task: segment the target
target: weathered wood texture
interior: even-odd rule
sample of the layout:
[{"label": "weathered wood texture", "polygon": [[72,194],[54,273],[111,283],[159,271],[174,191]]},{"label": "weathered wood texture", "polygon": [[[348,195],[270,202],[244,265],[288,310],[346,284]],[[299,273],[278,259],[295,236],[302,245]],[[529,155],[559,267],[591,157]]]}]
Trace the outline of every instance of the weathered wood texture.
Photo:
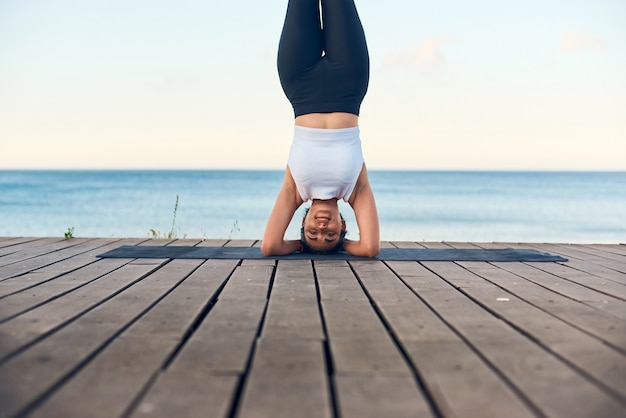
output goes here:
[{"label": "weathered wood texture", "polygon": [[503,244],[499,243],[382,243],[386,247],[467,248],[531,247],[570,258],[564,263],[410,262],[359,261],[99,259],[96,255],[121,245],[259,246],[258,241],[145,240],[29,238],[0,238],[0,417],[382,417],[564,417],[610,417],[626,415],[626,246],[614,245]]}]

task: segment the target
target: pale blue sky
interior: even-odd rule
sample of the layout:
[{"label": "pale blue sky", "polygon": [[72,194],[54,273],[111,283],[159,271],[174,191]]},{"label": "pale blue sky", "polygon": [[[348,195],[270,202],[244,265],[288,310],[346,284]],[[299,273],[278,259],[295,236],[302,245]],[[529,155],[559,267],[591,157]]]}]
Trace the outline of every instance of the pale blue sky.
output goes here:
[{"label": "pale blue sky", "polygon": [[[287,0],[252,1],[70,0],[0,0],[0,168],[284,168],[292,133],[292,110],[281,90],[276,71],[275,57]],[[364,152],[370,169],[397,169],[626,170],[626,2],[619,0],[432,1],[408,0],[356,0],[369,42],[372,71],[369,92],[362,107],[361,123]]]}]

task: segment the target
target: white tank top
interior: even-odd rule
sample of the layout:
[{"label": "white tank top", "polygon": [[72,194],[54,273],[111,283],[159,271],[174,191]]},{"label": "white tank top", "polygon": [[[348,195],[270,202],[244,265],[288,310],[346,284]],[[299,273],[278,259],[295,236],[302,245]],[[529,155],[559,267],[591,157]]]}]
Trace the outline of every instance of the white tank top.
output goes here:
[{"label": "white tank top", "polygon": [[364,160],[362,152],[359,127],[343,129],[322,129],[308,128],[295,125],[294,136],[289,155],[288,165],[302,200],[306,202],[313,199],[330,199],[335,198],[347,201],[351,195],[363,166]]}]

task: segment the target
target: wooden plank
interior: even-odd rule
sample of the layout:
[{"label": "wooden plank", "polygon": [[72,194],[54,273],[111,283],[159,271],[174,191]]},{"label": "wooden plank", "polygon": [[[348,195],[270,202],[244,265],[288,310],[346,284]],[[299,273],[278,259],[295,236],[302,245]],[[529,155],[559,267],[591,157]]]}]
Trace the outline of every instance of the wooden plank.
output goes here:
[{"label": "wooden plank", "polygon": [[167,362],[185,336],[192,331],[194,323],[215,300],[216,294],[235,268],[237,260],[209,260],[197,269],[170,293],[112,342],[69,381],[58,390],[32,413],[32,417],[62,416],[68,405],[72,405],[72,416],[104,417],[121,416],[128,409],[142,390]]},{"label": "wooden plank", "polygon": [[254,342],[259,332],[259,328],[267,305],[267,295],[270,281],[273,271],[265,268],[245,267],[239,267],[235,272],[220,295],[218,301],[210,311],[209,315],[196,331],[175,360],[172,367],[191,367],[205,370],[207,375],[220,374],[245,374],[249,356]]},{"label": "wooden plank", "polygon": [[252,299],[266,301],[268,294],[270,280],[275,268],[262,264],[261,265],[243,266],[236,271],[237,275],[229,282],[220,295],[220,300],[247,300]]},{"label": "wooden plank", "polygon": [[257,241],[258,240],[240,239],[238,240],[228,240],[228,242],[223,246],[230,247],[252,247]]},{"label": "wooden plank", "polygon": [[271,278],[273,273],[272,269],[252,267],[238,267],[220,294],[216,303],[174,361],[172,367],[188,366],[208,370],[209,374],[244,373],[252,345],[257,336],[267,303],[267,295]]},{"label": "wooden plank", "polygon": [[273,338],[261,338],[257,347],[249,379],[246,383],[238,416],[245,417],[283,417],[288,418],[296,416],[305,418],[310,417],[331,417],[331,411],[324,353],[322,342],[318,340]]},{"label": "wooden plank", "polygon": [[250,352],[257,335],[259,323],[262,317],[265,306],[261,301],[252,299],[246,302],[247,306],[231,301],[219,301],[212,310],[209,316],[213,317],[202,323],[200,327],[192,336],[175,359],[170,368],[182,368],[186,370],[202,370],[207,376],[220,375],[243,374],[246,370]]},{"label": "wooden plank", "polygon": [[600,277],[571,268],[570,265],[558,263],[526,263],[537,269],[542,270],[555,276],[561,277],[566,280],[586,287],[605,294],[611,297],[626,300],[626,286],[612,281],[606,280]]},{"label": "wooden plank", "polygon": [[595,244],[591,245],[587,245],[584,247],[589,247],[597,249],[606,252],[619,255],[626,257],[626,245],[622,244]]},{"label": "wooden plank", "polygon": [[[0,282],[0,298],[28,289],[36,287],[53,279],[58,278],[96,262],[103,261],[95,257],[100,253],[121,244],[116,239],[115,241],[70,258],[32,271],[20,276],[14,277]],[[138,240],[130,239],[122,242],[131,245]],[[129,262],[130,260],[122,260],[122,263]],[[102,241],[103,244],[109,241]],[[120,263],[111,263],[115,265]]]},{"label": "wooden plank", "polygon": [[[70,258],[77,255],[100,247],[105,244],[99,240],[88,240],[72,239],[73,244],[68,247],[62,248],[20,261],[0,267],[0,280],[4,280],[10,278],[25,274],[29,272]],[[49,251],[52,246],[47,246]]]},{"label": "wooden plank", "polygon": [[[327,404],[327,393],[319,387],[318,382],[306,375],[283,378],[269,377],[254,375],[250,381],[251,387],[243,401],[241,417],[292,417],[296,416],[305,418],[312,417],[330,417],[328,410],[323,406]],[[296,415],[292,414],[296,411]]]},{"label": "wooden plank", "polygon": [[228,242],[228,240],[208,239],[204,239],[197,245],[200,247],[218,247],[225,246]]},{"label": "wooden plank", "polygon": [[194,418],[219,417],[229,418],[233,393],[235,393],[238,385],[239,377],[235,375],[209,375],[202,369],[198,370],[194,368],[175,367],[164,372],[143,401],[139,404],[138,408],[130,413],[129,417],[171,418],[176,417]]},{"label": "wooden plank", "polygon": [[[508,246],[512,248],[533,248],[542,251],[563,256],[569,261],[560,263],[574,269],[624,285],[626,285],[626,274],[609,267],[610,262],[613,266],[622,267],[622,264],[587,254],[579,253],[575,253],[566,247],[558,246],[550,244],[509,244]],[[480,244],[484,248],[494,248],[494,245],[488,244]]]},{"label": "wooden plank", "polygon": [[622,264],[626,267],[626,256],[618,254],[614,254],[592,246],[576,244],[572,244],[568,245],[561,244],[557,246],[560,247],[573,250],[580,253],[591,255],[602,264],[603,260],[610,260],[615,261]]},{"label": "wooden plank", "polygon": [[480,248],[487,249],[492,249],[515,248],[534,248],[530,245],[527,245],[520,243],[517,244],[513,243],[491,242],[474,242],[473,244]]},{"label": "wooden plank", "polygon": [[[162,393],[167,393],[170,398],[190,399],[190,403],[180,404],[175,415],[189,417],[205,417],[208,411],[217,411],[215,416],[229,416],[233,399],[242,376],[246,374],[251,353],[254,349],[254,345],[267,303],[267,297],[273,269],[248,266],[237,268],[218,297],[218,300],[169,366],[155,380],[139,403],[134,415],[143,417],[143,411],[148,410],[150,416],[164,416],[155,407],[166,403],[162,398]],[[208,382],[193,386],[187,383],[177,384],[189,374],[193,382]],[[218,388],[217,394],[210,391],[213,386]]]},{"label": "wooden plank", "polygon": [[315,282],[311,262],[306,260],[292,261],[279,261],[274,279],[271,294],[260,340],[255,351],[251,369],[246,382],[238,415],[242,417],[331,417],[330,390],[323,344],[324,339]]},{"label": "wooden plank", "polygon": [[340,375],[335,377],[336,387],[339,394],[338,401],[338,407],[341,412],[341,416],[345,418],[368,418],[391,417],[397,418],[410,417],[425,417],[434,416],[422,399],[415,392],[415,383],[411,376],[391,376],[387,375],[361,376]]},{"label": "wooden plank", "polygon": [[574,248],[550,244],[543,244],[536,247],[546,250],[560,253],[570,260],[566,263],[572,267],[591,274],[597,275],[606,279],[615,281],[622,284],[626,284],[626,265],[622,262],[615,261],[578,251]]},{"label": "wooden plank", "polygon": [[241,266],[246,266],[255,267],[259,268],[264,267],[271,269],[275,268],[277,264],[277,260],[273,259],[254,259],[252,260],[246,259],[242,260],[241,261]]},{"label": "wooden plank", "polygon": [[69,272],[73,270],[101,260],[98,255],[122,245],[139,245],[146,240],[141,239],[131,238],[122,240],[116,239],[98,239],[97,243],[102,245],[80,253],[71,257],[49,265],[36,270],[33,272],[50,274],[55,273],[60,274]]},{"label": "wooden plank", "polygon": [[331,339],[347,336],[368,335],[380,336],[384,340],[388,339],[385,327],[378,317],[370,302],[356,280],[351,270],[346,266],[329,268],[321,267],[316,263],[316,271],[320,287],[321,299],[328,334]]},{"label": "wooden plank", "polygon": [[[251,369],[251,377],[258,374],[259,377],[290,378],[306,375],[319,382],[322,390],[329,391],[325,385],[327,364],[326,366],[323,344],[322,340],[306,339],[287,339],[277,336],[270,335],[259,339],[253,359]],[[253,385],[248,384],[246,390],[250,390]],[[272,396],[278,397],[282,394],[278,393]]]},{"label": "wooden plank", "polygon": [[146,246],[162,246],[173,245],[178,241],[175,239],[149,239],[141,243],[141,245]]},{"label": "wooden plank", "polygon": [[584,245],[576,244],[548,243],[531,243],[530,246],[543,249],[546,251],[553,251],[571,259],[584,261],[601,265],[609,264],[624,265],[624,257],[612,254],[608,252],[604,252],[597,250],[590,250],[590,247]]},{"label": "wooden plank", "polygon": [[[362,303],[369,304],[369,300],[356,280],[347,262],[343,261],[323,261],[319,260],[314,263],[315,272],[317,276],[321,301],[342,301],[348,303]],[[340,322],[328,324],[326,326],[341,326]]]},{"label": "wooden plank", "polygon": [[[618,416],[626,406],[623,331],[611,326],[624,324],[620,310],[590,307],[591,296],[622,295],[614,256],[604,257],[599,251],[615,254],[592,245],[593,252],[565,245],[565,251],[579,250],[573,266],[568,263],[459,263],[431,263],[360,261],[313,262],[302,261],[244,260],[215,299],[203,283],[184,291],[187,281],[178,259],[159,269],[160,260],[135,260],[118,270],[126,272],[113,281],[114,272],[93,281],[98,275],[94,252],[79,244],[72,255],[21,277],[33,277],[29,291],[42,291],[29,303],[26,290],[0,301],[0,313],[9,308],[11,319],[0,325],[0,354],[5,341],[17,340],[0,363],[0,416],[22,412],[29,416],[88,416],[95,409],[105,416],[263,416],[455,416]],[[389,243],[385,245],[425,247],[442,245],[469,248],[475,244],[445,243]],[[208,245],[192,240],[150,241],[146,245]],[[136,271],[157,269],[156,273],[142,279]],[[47,282],[33,287],[33,281],[47,274]],[[96,239],[86,243],[105,245],[113,241]],[[12,298],[22,293],[24,309]],[[399,273],[406,284],[386,267],[386,263]],[[593,269],[599,282],[582,269]],[[537,283],[521,279],[524,274],[535,278]],[[317,300],[316,279],[322,300]],[[549,245],[535,245],[546,252]],[[603,256],[610,268],[598,261]],[[235,266],[239,260],[224,260]],[[492,247],[513,245],[493,243]]]},{"label": "wooden plank", "polygon": [[378,375],[401,376],[411,376],[412,374],[405,361],[400,354],[397,347],[393,343],[388,335],[384,339],[382,335],[369,334],[350,335],[333,337],[329,339],[335,373],[339,376],[346,375]]},{"label": "wooden plank", "polygon": [[35,242],[31,245],[27,245],[22,249],[20,251],[5,255],[0,259],[0,271],[6,270],[6,267],[16,263],[20,263],[55,252],[72,248],[91,240],[89,239],[75,239],[69,240],[54,238],[45,238]]},{"label": "wooden plank", "polygon": [[32,237],[27,237],[23,238],[8,238],[0,244],[0,255],[4,257],[4,256],[29,249],[61,242],[65,242],[67,245],[67,240],[56,237],[40,238]]},{"label": "wooden plank", "polygon": [[[315,262],[315,268],[321,293],[321,303],[327,331],[332,360],[332,366],[335,377],[346,376],[401,376],[412,378],[413,374],[398,348],[394,343],[351,270],[346,262]],[[377,401],[382,403],[382,399],[370,399],[372,409]],[[343,396],[340,388],[337,395],[340,400]],[[418,395],[417,387],[413,386],[414,394]],[[367,409],[369,405],[365,404],[362,408]]]},{"label": "wooden plank", "polygon": [[45,245],[51,243],[56,242],[61,240],[61,238],[44,238],[24,237],[22,238],[18,237],[13,238],[3,238],[0,242],[0,257],[3,257],[7,255],[22,251],[25,249],[30,248],[36,247],[40,245]]},{"label": "wooden plank", "polygon": [[404,338],[402,343],[411,359],[418,365],[422,379],[430,397],[436,405],[441,416],[498,417],[530,417],[539,415],[530,403],[525,402],[524,395],[517,392],[517,388],[511,386],[467,344],[459,337],[455,340],[424,341]]},{"label": "wooden plank", "polygon": [[180,239],[176,239],[170,244],[167,245],[171,246],[195,246],[199,245],[202,241],[201,239],[193,238],[184,238]]},{"label": "wooden plank", "polygon": [[423,243],[412,242],[404,241],[393,241],[392,243],[395,247],[400,248],[429,248]]},{"label": "wooden plank", "polygon": [[[550,416],[578,416],[582,417],[619,415],[623,411],[623,407],[620,403],[529,339],[471,300],[461,291],[450,292],[451,285],[440,279],[446,276],[446,267],[453,263],[439,262],[422,263],[427,269],[418,264],[402,264],[389,262],[389,264],[404,280],[449,326],[453,327],[472,348],[481,354],[483,359],[511,384],[519,394],[523,394],[527,401],[543,414]],[[482,289],[479,285],[474,289]]]},{"label": "wooden plank", "polygon": [[77,372],[88,360],[104,348],[122,330],[133,322],[181,281],[197,266],[198,261],[186,260],[174,260],[143,280],[126,289],[115,297],[96,307],[47,337],[42,341],[26,350],[20,352],[0,365],[0,402],[3,406],[3,411],[8,417],[26,411],[33,402],[44,397],[70,376]]},{"label": "wooden plank", "polygon": [[[626,333],[626,327],[623,321],[589,306],[572,301],[540,286],[534,285],[528,285],[527,281],[522,279],[517,275],[507,274],[508,270],[518,270],[523,271],[527,269],[538,271],[521,263],[491,263],[496,267],[502,267],[505,271],[499,271],[488,276],[501,287],[511,283],[515,287],[525,286],[522,295],[524,299],[592,334],[616,348],[623,344],[623,337]],[[491,283],[476,275],[464,271],[452,262],[448,264],[437,264],[439,273],[444,277],[449,279],[451,284],[460,289],[466,290],[473,288],[491,288]],[[479,286],[476,281],[482,281]]]},{"label": "wooden plank", "polygon": [[[555,294],[563,296],[614,316],[622,320],[626,320],[626,287],[595,277],[590,277],[583,273],[577,273],[568,268],[563,269],[559,264],[551,264],[551,266],[534,266],[518,263],[493,263],[494,265],[515,275],[549,290],[545,295],[547,300],[554,299]],[[597,288],[604,288],[603,293],[569,280],[570,277],[577,278],[576,282],[586,282]],[[544,270],[552,270],[569,278],[564,279]],[[599,316],[590,310],[586,310],[590,319]],[[570,301],[559,302],[559,308],[564,303],[570,306]],[[613,296],[606,293],[611,292],[618,294]],[[610,283],[603,287],[602,283]],[[603,330],[608,328],[603,325]],[[513,276],[510,280],[516,280]],[[600,320],[604,324],[608,324],[604,321]],[[613,324],[607,327],[612,328]],[[615,333],[619,332],[616,328]],[[581,308],[581,312],[585,310]]]},{"label": "wooden plank", "polygon": [[[436,405],[437,410],[445,416],[518,417],[532,416],[533,412],[493,370],[446,324],[382,263],[352,262],[356,272],[376,305],[381,311],[391,330],[407,353],[428,395]],[[411,398],[418,399],[422,397],[413,394]],[[449,292],[456,292],[452,287]]]},{"label": "wooden plank", "polygon": [[2,248],[7,246],[11,246],[27,242],[31,242],[36,240],[39,238],[33,237],[0,237],[0,248]]},{"label": "wooden plank", "polygon": [[[392,411],[402,411],[400,416],[427,416],[430,412],[428,405],[418,390],[411,370],[374,310],[370,302],[347,263],[343,262],[315,262],[315,270],[317,275],[332,361],[333,377],[340,416],[363,416],[383,410]],[[394,385],[382,390],[385,384]],[[387,396],[391,392],[399,396]],[[406,398],[399,400],[405,394]]]},{"label": "wooden plank", "polygon": [[476,244],[472,243],[460,242],[447,242],[446,240],[445,244],[451,248],[460,249],[479,249],[479,248]]},{"label": "wooden plank", "polygon": [[[524,263],[539,269],[564,278],[568,281],[577,283],[581,285],[610,295],[618,298],[623,299],[623,292],[626,287],[618,281],[612,280],[622,274],[612,270],[588,263],[570,259],[569,261],[561,263]],[[560,254],[545,246],[534,244],[530,245],[522,244],[512,244],[511,246],[517,248],[527,248],[531,247],[541,251],[545,251]],[[577,287],[555,278],[557,285],[572,286]],[[602,275],[603,271],[608,277]],[[564,253],[559,255],[567,256]],[[593,274],[589,271],[595,271]]]},{"label": "wooden plank", "polygon": [[425,248],[438,249],[448,249],[451,247],[450,246],[443,242],[423,242],[418,244],[420,245],[420,246]]},{"label": "wooden plank", "polygon": [[[610,332],[614,338],[605,338],[618,343],[611,349],[606,343],[571,325],[576,323],[577,318],[592,316],[597,311],[568,299],[558,300],[558,309],[552,308],[558,296],[545,289],[527,282],[512,284],[517,278],[505,271],[492,269],[472,269],[468,271],[456,265],[457,272],[449,272],[450,282],[454,283],[461,275],[476,274],[495,284],[488,288],[474,288],[464,289],[466,293],[497,316],[505,320],[544,346],[577,369],[585,372],[606,390],[610,391],[618,401],[622,398],[626,403],[626,336],[626,323],[609,317],[609,322],[618,329],[604,330],[605,334]],[[540,303],[549,300],[553,302],[545,303],[548,313],[528,300],[530,294],[539,295],[532,299],[540,299]],[[550,313],[551,309],[557,311],[554,315]]]},{"label": "wooden plank", "polygon": [[[0,324],[12,317],[58,298],[83,286],[127,264],[131,260],[118,259],[116,260],[103,260],[54,278],[49,278],[46,274],[37,273],[42,284],[26,289],[19,289],[31,283],[29,281],[14,279],[0,283],[0,291],[9,294],[1,298],[0,309]],[[10,284],[15,286],[6,286]]]},{"label": "wooden plank", "polygon": [[569,267],[600,277],[605,280],[610,280],[622,285],[626,285],[626,274],[615,269],[615,265],[612,266],[607,263],[606,265],[601,265],[584,261],[570,259],[567,264]]},{"label": "wooden plank", "polygon": [[261,336],[272,338],[312,339],[320,341],[325,338],[321,320],[315,280],[313,273],[311,262],[306,260],[279,261],[274,279],[266,316]]},{"label": "wooden plank", "polygon": [[[111,298],[154,270],[155,266],[131,265],[126,265],[121,268],[103,276],[99,276],[99,272],[88,272],[98,276],[98,280],[92,281],[86,286],[81,287],[61,298],[54,299],[43,305],[22,314],[0,325],[0,359],[4,359],[24,346],[31,344],[41,338]],[[92,280],[92,276],[87,276],[86,281]]]}]

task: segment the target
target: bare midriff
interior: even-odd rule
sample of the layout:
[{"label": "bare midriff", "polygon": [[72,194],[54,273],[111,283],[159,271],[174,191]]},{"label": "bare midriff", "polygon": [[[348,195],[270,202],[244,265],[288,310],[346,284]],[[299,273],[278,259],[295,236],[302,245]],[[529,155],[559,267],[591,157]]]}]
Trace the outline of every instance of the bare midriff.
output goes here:
[{"label": "bare midriff", "polygon": [[333,113],[315,113],[307,114],[296,117],[295,124],[302,127],[322,129],[341,129],[357,127],[358,125],[358,116],[354,114],[341,112],[335,112]]}]

